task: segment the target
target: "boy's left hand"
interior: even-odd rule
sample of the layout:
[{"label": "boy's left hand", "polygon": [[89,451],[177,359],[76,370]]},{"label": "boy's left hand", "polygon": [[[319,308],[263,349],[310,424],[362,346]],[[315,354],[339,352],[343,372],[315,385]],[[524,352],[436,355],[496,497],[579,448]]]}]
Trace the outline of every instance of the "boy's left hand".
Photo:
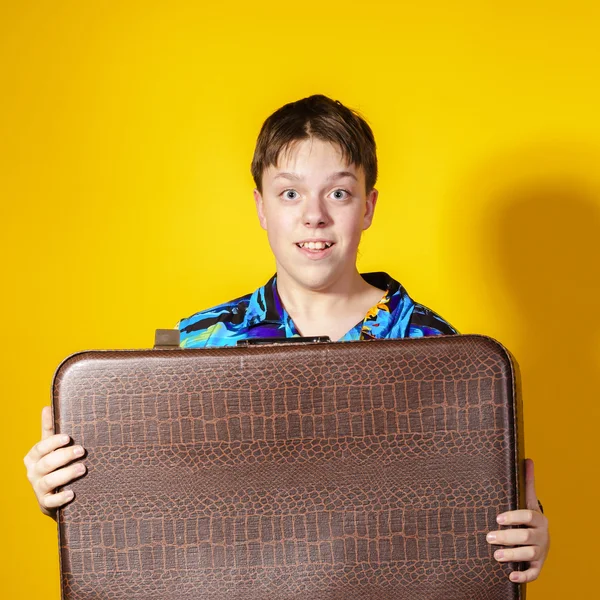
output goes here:
[{"label": "boy's left hand", "polygon": [[548,527],[548,519],[541,513],[535,490],[534,473],[534,465],[532,459],[525,459],[525,487],[527,509],[511,511],[500,514],[497,518],[498,523],[502,525],[524,525],[528,528],[517,528],[500,530],[488,533],[487,540],[489,544],[504,546],[519,546],[514,548],[497,550],[493,556],[500,562],[529,562],[529,568],[524,571],[514,571],[510,573],[510,580],[519,583],[531,582],[538,578],[549,549],[550,543]]}]

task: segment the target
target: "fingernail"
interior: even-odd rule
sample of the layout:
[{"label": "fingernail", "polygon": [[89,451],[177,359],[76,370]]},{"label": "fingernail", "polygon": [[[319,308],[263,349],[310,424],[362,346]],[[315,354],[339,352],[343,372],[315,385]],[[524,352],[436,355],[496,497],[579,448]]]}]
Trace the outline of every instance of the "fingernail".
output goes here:
[{"label": "fingernail", "polygon": [[70,438],[68,435],[64,434],[60,437],[60,442],[63,443],[68,443],[70,439]]},{"label": "fingernail", "polygon": [[509,577],[510,577],[510,580],[514,582],[519,582],[521,577],[519,572],[512,572]]},{"label": "fingernail", "polygon": [[84,449],[80,446],[75,446],[73,450],[73,454],[76,456],[83,456],[84,452]]},{"label": "fingernail", "polygon": [[77,465],[76,464],[75,471],[77,474],[81,474],[85,473],[86,469],[84,465],[81,463]]},{"label": "fingernail", "polygon": [[496,519],[496,521],[500,524],[501,524],[505,523],[507,519],[505,515],[498,515]]},{"label": "fingernail", "polygon": [[499,550],[494,553],[494,557],[498,560],[502,559],[504,556],[504,552],[503,550]]},{"label": "fingernail", "polygon": [[488,533],[486,537],[487,541],[490,542],[494,542],[496,539],[496,534],[494,533]]},{"label": "fingernail", "polygon": [[73,499],[74,495],[74,492],[71,490],[67,490],[65,493],[65,498],[66,500],[70,500]]}]

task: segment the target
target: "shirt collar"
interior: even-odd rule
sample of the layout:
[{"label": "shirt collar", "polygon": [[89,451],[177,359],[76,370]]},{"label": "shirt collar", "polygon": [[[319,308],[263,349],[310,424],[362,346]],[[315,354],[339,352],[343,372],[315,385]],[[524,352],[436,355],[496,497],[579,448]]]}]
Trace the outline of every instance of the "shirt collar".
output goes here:
[{"label": "shirt collar", "polygon": [[[386,337],[391,327],[400,315],[395,314],[400,307],[402,313],[406,312],[406,298],[412,303],[400,283],[384,272],[373,272],[361,274],[365,281],[387,293],[377,306],[378,308],[371,316],[367,315],[362,326],[364,337]],[[284,308],[276,288],[276,274],[271,277],[267,283],[253,292],[250,299],[246,314],[247,327],[251,327],[267,323],[277,324],[286,330],[286,337],[291,337],[298,334],[293,322]],[[342,339],[358,337],[362,337],[355,327]]]},{"label": "shirt collar", "polygon": [[273,275],[269,281],[264,285],[255,290],[251,295],[246,313],[247,325],[249,327],[267,322],[274,323],[281,323],[283,307],[275,288],[276,275]]}]

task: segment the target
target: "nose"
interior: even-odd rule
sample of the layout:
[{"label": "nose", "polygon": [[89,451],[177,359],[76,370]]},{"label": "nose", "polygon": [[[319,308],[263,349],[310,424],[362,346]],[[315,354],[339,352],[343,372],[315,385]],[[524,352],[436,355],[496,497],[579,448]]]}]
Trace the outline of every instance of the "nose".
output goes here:
[{"label": "nose", "polygon": [[309,195],[307,198],[303,207],[303,214],[302,216],[305,226],[314,228],[327,226],[329,220],[329,216],[327,213],[323,200],[317,195]]}]

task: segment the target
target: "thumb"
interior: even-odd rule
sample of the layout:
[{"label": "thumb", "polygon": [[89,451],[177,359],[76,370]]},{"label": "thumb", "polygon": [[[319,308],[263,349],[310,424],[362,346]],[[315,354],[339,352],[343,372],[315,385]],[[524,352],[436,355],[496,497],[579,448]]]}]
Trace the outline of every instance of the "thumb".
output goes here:
[{"label": "thumb", "polygon": [[534,464],[532,459],[525,459],[525,496],[527,509],[531,510],[540,511],[539,503],[536,495],[534,475]]}]

